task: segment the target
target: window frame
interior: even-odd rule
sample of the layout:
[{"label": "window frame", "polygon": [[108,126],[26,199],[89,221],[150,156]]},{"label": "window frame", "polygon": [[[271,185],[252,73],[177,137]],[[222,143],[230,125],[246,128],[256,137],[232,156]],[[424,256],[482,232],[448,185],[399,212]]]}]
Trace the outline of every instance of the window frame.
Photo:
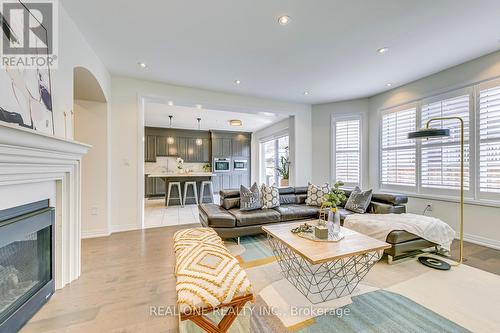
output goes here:
[{"label": "window frame", "polygon": [[[281,131],[270,136],[268,136],[259,140],[259,151],[260,159],[259,157],[260,183],[263,184],[267,184],[266,174],[265,157],[264,145],[269,142],[273,142],[275,151],[274,156],[275,164],[279,159],[279,140],[285,137],[288,137],[289,143],[289,158],[290,156],[290,136],[288,130],[284,131]],[[280,178],[276,170],[273,171],[275,172],[274,179],[274,183],[278,187],[280,187]],[[273,185],[273,184],[269,184],[269,186]]]},{"label": "window frame", "polygon": [[345,184],[345,188],[353,188],[356,186],[362,186],[363,182],[363,170],[364,160],[363,155],[364,151],[363,138],[364,138],[363,131],[364,126],[363,117],[362,113],[356,113],[356,114],[332,116],[331,121],[330,135],[331,137],[331,168],[330,172],[331,176],[331,183],[333,184],[338,181],[336,173],[336,124],[339,122],[357,120],[359,121],[359,168],[358,183],[346,182]]}]

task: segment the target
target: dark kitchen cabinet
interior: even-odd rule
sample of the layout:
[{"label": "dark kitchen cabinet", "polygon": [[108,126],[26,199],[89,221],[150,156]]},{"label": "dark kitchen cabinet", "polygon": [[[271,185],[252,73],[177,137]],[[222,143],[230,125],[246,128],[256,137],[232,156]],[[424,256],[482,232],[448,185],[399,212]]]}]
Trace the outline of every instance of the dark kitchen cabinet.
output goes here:
[{"label": "dark kitchen cabinet", "polygon": [[151,178],[147,176],[149,175],[145,175],[145,197],[150,197],[155,195],[156,193],[156,187],[155,178]]},{"label": "dark kitchen cabinet", "polygon": [[232,139],[230,138],[220,137],[222,138],[218,138],[214,139],[213,148],[213,154],[214,156],[223,157],[230,157],[232,154]]},{"label": "dark kitchen cabinet", "polygon": [[145,162],[156,162],[156,157],[157,155],[156,150],[157,145],[156,138],[155,136],[148,135],[145,137],[144,148],[144,156]]},{"label": "dark kitchen cabinet", "polygon": [[251,144],[249,138],[246,136],[241,134],[237,134],[231,141],[232,145],[232,156],[245,157],[249,157],[250,155],[250,146]]},{"label": "dark kitchen cabinet", "polygon": [[165,179],[161,178],[154,178],[155,182],[155,195],[165,195],[166,191],[166,183]]},{"label": "dark kitchen cabinet", "polygon": [[173,137],[174,140],[172,144],[168,144],[168,137],[166,136],[157,136],[156,139],[156,152],[157,156],[177,156],[178,154],[178,138]]},{"label": "dark kitchen cabinet", "polygon": [[217,193],[221,190],[223,189],[227,189],[231,188],[231,174],[229,173],[218,173],[216,177],[213,178],[214,192]]}]

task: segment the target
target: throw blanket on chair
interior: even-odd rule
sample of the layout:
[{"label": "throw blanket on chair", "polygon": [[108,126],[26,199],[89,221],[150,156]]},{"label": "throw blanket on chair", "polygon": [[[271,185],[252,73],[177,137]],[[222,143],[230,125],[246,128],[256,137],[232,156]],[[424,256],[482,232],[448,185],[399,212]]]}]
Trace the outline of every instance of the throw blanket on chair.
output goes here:
[{"label": "throw blanket on chair", "polygon": [[450,251],[451,244],[454,238],[455,234],[454,230],[447,224],[436,218],[421,215],[411,214],[354,214],[346,217],[344,223],[344,227],[351,229],[384,242],[391,231],[400,230],[409,232],[429,241],[437,244],[447,251]]}]

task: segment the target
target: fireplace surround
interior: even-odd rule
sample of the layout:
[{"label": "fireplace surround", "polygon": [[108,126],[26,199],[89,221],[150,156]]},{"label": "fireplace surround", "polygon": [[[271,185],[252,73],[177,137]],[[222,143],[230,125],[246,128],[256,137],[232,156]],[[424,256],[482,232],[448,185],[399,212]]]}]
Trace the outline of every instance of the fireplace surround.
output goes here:
[{"label": "fireplace surround", "polygon": [[54,275],[54,225],[55,219],[54,208],[50,207],[48,199],[0,211],[0,332],[16,332],[46,303],[55,290]]}]

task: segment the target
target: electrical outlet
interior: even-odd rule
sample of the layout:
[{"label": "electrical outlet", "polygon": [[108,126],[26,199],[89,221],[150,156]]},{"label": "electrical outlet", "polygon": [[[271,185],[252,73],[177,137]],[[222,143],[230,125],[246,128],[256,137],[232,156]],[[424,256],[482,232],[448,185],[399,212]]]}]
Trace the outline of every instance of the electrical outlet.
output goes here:
[{"label": "electrical outlet", "polygon": [[427,202],[426,206],[426,210],[430,212],[433,211],[433,204],[431,202]]}]

